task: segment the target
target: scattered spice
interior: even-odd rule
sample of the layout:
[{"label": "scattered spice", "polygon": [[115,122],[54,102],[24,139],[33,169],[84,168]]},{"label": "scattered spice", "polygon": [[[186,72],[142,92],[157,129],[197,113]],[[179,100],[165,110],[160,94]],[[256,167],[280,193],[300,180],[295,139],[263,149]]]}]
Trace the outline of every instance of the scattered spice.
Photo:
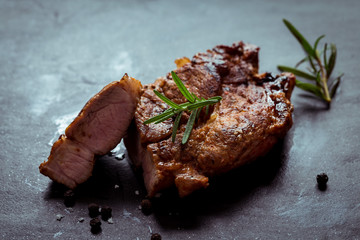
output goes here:
[{"label": "scattered spice", "polygon": [[75,195],[74,191],[70,189],[71,190],[67,190],[64,194],[64,203],[66,207],[71,207],[75,205]]},{"label": "scattered spice", "polygon": [[92,203],[88,205],[89,215],[92,218],[94,218],[98,216],[99,215],[100,215],[99,209],[99,205],[94,203]]},{"label": "scattered spice", "polygon": [[150,215],[152,212],[152,204],[150,200],[148,199],[143,199],[141,202],[141,208],[142,212],[146,215]]},{"label": "scattered spice", "polygon": [[65,211],[66,212],[69,214],[73,212],[74,211],[73,208],[69,207],[71,208],[66,208]]},{"label": "scattered spice", "polygon": [[160,234],[158,233],[153,233],[151,236],[151,240],[161,240],[162,238]]},{"label": "scattered spice", "polygon": [[101,223],[100,219],[96,217],[97,218],[92,218],[94,219],[90,220],[91,232],[94,234],[96,234],[100,232],[101,230]]},{"label": "scattered spice", "polygon": [[124,159],[125,158],[125,154],[123,153],[116,155],[115,158],[116,160],[120,160],[119,161]]},{"label": "scattered spice", "polygon": [[107,221],[109,224],[113,224],[114,223],[112,217],[107,220]]},{"label": "scattered spice", "polygon": [[112,217],[112,210],[109,206],[105,206],[101,208],[101,216],[102,220],[106,221],[110,218]]},{"label": "scattered spice", "polygon": [[318,188],[321,190],[326,190],[327,186],[328,178],[327,174],[323,173],[319,174],[318,174],[316,178],[318,184]]},{"label": "scattered spice", "polygon": [[60,214],[57,214],[56,217],[57,221],[61,221],[62,218],[64,218],[64,215]]}]

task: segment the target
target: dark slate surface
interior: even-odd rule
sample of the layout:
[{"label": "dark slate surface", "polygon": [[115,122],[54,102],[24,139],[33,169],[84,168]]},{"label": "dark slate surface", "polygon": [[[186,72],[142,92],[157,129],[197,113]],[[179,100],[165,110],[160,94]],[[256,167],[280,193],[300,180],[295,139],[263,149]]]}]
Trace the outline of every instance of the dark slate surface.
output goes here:
[{"label": "dark slate surface", "polygon": [[[358,75],[360,46],[359,25],[359,1],[194,1],[8,1],[0,0],[0,147],[0,199],[0,239],[150,239],[150,231],[161,233],[164,239],[360,239],[360,164],[359,153],[360,83]],[[116,160],[114,156],[103,157],[97,163],[93,178],[78,188],[76,205],[71,209],[65,209],[62,198],[63,189],[39,173],[37,166],[47,158],[53,141],[90,97],[111,81],[120,79],[125,72],[147,84],[175,68],[172,60],[184,56],[190,56],[219,44],[229,44],[241,40],[261,46],[260,70],[276,72],[276,64],[294,65],[303,55],[300,47],[281,22],[282,18],[290,19],[312,42],[321,34],[326,34],[327,41],[336,43],[339,51],[335,73],[344,72],[345,78],[329,111],[322,103],[306,97],[297,89],[293,94],[294,113],[294,126],[283,141],[266,157],[253,164],[212,180],[210,188],[179,201],[173,191],[166,192],[155,203],[155,213],[149,216],[143,215],[137,207],[146,194],[141,178],[134,173],[126,160]],[[92,202],[113,207],[113,225],[103,221],[101,234],[93,235],[90,231],[87,205]],[[319,191],[316,186],[316,174],[326,172],[329,178],[327,191]],[[57,213],[65,216],[60,222],[56,220]],[[77,221],[80,217],[86,218],[82,224]],[[118,153],[126,152],[122,145]]]}]

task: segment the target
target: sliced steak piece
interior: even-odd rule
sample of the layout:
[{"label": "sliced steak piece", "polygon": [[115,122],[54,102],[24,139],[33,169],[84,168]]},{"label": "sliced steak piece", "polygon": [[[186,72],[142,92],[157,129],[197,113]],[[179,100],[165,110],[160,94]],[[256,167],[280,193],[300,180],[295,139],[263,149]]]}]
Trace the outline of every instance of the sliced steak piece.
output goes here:
[{"label": "sliced steak piece", "polygon": [[[292,125],[292,112],[293,108],[290,102],[290,97],[294,86],[295,78],[290,74],[284,74],[275,78],[268,74],[258,75],[258,48],[252,45],[246,45],[241,42],[228,46],[218,46],[204,53],[200,53],[194,56],[191,63],[181,64],[177,72],[183,72],[183,68],[196,69],[198,65],[206,66],[200,70],[208,72],[201,76],[220,76],[219,87],[209,96],[220,95],[224,98],[216,105],[208,119],[198,122],[192,132],[187,144],[181,145],[186,117],[178,131],[175,143],[169,138],[171,134],[173,122],[172,118],[162,125],[151,124],[144,126],[143,121],[163,111],[167,106],[162,106],[160,110],[153,113],[149,110],[163,104],[150,93],[152,86],[157,85],[156,90],[167,93],[161,88],[173,80],[168,77],[162,80],[166,82],[161,85],[151,84],[141,97],[141,101],[135,113],[135,120],[129,129],[124,141],[134,165],[143,167],[144,182],[149,196],[154,196],[157,192],[176,184],[180,197],[185,196],[198,189],[208,187],[208,177],[223,173],[249,162],[267,153],[279,139],[283,137]],[[206,88],[209,78],[197,78],[196,86],[202,85]],[[180,76],[193,92],[191,86],[195,85],[185,78]],[[158,133],[157,138],[152,138],[151,133]],[[178,90],[174,89],[173,96],[176,96]],[[146,113],[142,110],[149,108]],[[198,95],[203,96],[200,90]]]},{"label": "sliced steak piece", "polygon": [[59,140],[53,144],[48,161],[40,164],[39,168],[41,173],[49,177],[55,181],[64,184],[70,188],[74,188],[79,184],[84,182],[91,176],[93,168],[95,155],[101,155],[105,154],[115,147],[120,142],[133,118],[135,110],[141,94],[141,83],[137,80],[126,75],[119,81],[115,81],[107,85],[97,94],[89,100],[74,121],[69,125],[65,131],[65,135],[60,136]]},{"label": "sliced steak piece", "polygon": [[58,140],[53,145],[48,161],[40,165],[40,172],[46,176],[48,176],[52,179],[59,183],[63,184],[70,188],[75,188],[79,184],[85,181],[91,176],[95,160],[94,155],[87,147],[78,142],[72,140],[68,138],[64,135],[61,135]]}]

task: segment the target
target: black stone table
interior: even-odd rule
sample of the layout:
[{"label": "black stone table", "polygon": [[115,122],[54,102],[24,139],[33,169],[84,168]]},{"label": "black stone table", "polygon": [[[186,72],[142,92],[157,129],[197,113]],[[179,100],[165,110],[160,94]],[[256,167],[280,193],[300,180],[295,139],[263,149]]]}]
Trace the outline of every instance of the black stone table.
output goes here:
[{"label": "black stone table", "polygon": [[[360,82],[359,78],[360,28],[360,2],[356,0],[290,1],[283,0],[269,1],[168,1],[164,0],[106,1],[22,1],[0,0],[0,7],[0,199],[0,239],[150,239],[151,233],[160,233],[164,239],[360,239]],[[51,145],[89,98],[110,82],[121,78],[125,72],[145,83],[150,83],[175,68],[174,59],[185,56],[190,57],[218,44],[229,44],[241,40],[260,46],[260,71],[278,72],[276,66],[280,64],[293,65],[304,56],[303,51],[281,21],[284,17],[289,20],[312,42],[322,34],[326,34],[325,42],[337,43],[338,60],[334,73],[344,73],[343,81],[330,109],[296,88],[292,100],[294,107],[294,125],[283,142],[279,143],[269,155],[252,164],[211,180],[211,187],[180,200],[172,189],[154,200],[154,213],[146,217],[139,209],[140,202],[146,195],[141,176],[134,172],[129,164],[124,145],[119,145],[114,156],[104,156],[97,161],[92,178],[76,190],[76,204],[71,208],[65,208],[62,195],[65,189],[39,173],[38,166],[48,157]],[[91,202],[112,207],[113,225],[102,220],[102,233],[91,234],[87,206]],[[330,178],[325,192],[317,189],[316,174],[326,172]],[[61,221],[57,221],[57,215],[63,215]]]}]

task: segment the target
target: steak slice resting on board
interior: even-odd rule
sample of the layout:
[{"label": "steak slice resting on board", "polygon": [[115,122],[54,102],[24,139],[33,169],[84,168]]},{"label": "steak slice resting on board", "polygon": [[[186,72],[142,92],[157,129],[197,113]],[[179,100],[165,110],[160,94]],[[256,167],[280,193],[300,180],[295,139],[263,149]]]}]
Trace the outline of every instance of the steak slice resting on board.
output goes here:
[{"label": "steak slice resting on board", "polygon": [[114,148],[122,139],[129,125],[133,118],[135,109],[140,97],[142,87],[139,81],[126,75],[119,81],[115,81],[105,86],[102,90],[89,100],[79,114],[65,131],[65,135],[61,135],[58,140],[54,143],[47,161],[40,164],[39,168],[41,173],[49,177],[57,182],[65,185],[70,188],[74,188],[79,184],[84,182],[91,176],[95,160],[95,155],[104,155]]}]

